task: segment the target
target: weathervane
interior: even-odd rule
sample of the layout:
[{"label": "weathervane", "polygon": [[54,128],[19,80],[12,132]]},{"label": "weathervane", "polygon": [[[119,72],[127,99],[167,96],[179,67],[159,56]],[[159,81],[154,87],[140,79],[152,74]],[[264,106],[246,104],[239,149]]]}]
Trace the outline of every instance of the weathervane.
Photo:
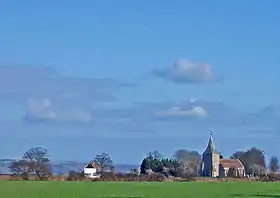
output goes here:
[{"label": "weathervane", "polygon": [[211,136],[213,135],[213,131],[209,129],[207,130],[209,131]]}]

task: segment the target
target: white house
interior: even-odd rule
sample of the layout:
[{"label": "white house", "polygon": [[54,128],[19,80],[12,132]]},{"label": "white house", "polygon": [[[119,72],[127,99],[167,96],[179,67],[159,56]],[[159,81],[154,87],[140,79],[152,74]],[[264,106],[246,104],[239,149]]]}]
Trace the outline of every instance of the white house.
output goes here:
[{"label": "white house", "polygon": [[84,171],[83,171],[86,178],[94,179],[99,178],[100,178],[100,174],[98,172],[98,166],[93,162],[88,163],[84,168]]}]

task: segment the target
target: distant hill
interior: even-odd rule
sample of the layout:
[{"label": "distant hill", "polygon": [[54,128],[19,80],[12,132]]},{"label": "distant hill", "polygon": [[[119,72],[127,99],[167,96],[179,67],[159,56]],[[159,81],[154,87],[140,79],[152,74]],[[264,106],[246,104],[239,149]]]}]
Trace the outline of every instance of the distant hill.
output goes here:
[{"label": "distant hill", "polygon": [[[66,174],[70,171],[72,170],[77,171],[82,171],[87,162],[66,161],[60,161],[62,162],[53,162],[52,165],[53,174],[56,175],[62,174]],[[119,164],[115,165],[115,172],[126,173],[126,172],[130,172],[130,170],[139,167],[136,165],[122,164]],[[0,174],[8,174],[10,173],[8,168],[9,166],[14,160],[10,159],[0,159],[0,161],[1,161],[5,162],[1,164],[0,167]]]}]

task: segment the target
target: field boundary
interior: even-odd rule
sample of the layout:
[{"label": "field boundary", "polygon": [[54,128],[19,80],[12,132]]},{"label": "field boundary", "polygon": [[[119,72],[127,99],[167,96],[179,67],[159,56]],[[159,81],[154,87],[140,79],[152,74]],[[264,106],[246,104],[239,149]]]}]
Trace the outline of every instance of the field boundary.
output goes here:
[{"label": "field boundary", "polygon": [[[153,180],[155,181],[136,180],[138,179],[133,180],[129,180],[121,179],[122,178],[111,180],[112,179],[105,180],[107,179],[100,180],[82,179],[77,181],[88,181],[107,182],[212,182],[210,183],[215,182],[259,182],[259,181],[255,179],[243,178],[211,178],[199,177],[195,177],[193,178],[168,178],[164,180],[159,181]],[[46,179],[49,181],[67,181],[67,175],[62,175],[60,176],[54,176],[50,178]],[[23,180],[20,178],[15,178],[10,175],[6,174],[2,175],[0,175],[0,180]],[[30,178],[30,180],[35,180],[34,178]]]}]

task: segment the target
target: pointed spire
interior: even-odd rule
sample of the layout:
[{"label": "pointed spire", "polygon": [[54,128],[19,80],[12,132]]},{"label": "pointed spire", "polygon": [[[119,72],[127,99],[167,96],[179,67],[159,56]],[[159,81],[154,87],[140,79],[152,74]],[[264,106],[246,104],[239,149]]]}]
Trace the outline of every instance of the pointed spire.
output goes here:
[{"label": "pointed spire", "polygon": [[213,152],[215,148],[214,143],[213,137],[211,133],[208,144],[208,148],[209,148],[211,152]]},{"label": "pointed spire", "polygon": [[212,131],[210,130],[209,129],[210,133],[211,131],[210,136],[207,147],[204,153],[205,154],[218,154],[218,153],[215,148],[213,137],[213,135]]}]

